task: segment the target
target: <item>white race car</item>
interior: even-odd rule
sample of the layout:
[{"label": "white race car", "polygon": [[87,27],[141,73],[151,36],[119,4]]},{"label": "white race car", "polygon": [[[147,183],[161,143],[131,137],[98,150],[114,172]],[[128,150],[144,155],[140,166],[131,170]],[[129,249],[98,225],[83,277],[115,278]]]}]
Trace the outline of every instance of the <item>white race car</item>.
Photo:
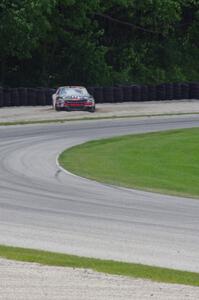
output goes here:
[{"label": "white race car", "polygon": [[90,95],[85,87],[79,86],[64,86],[58,88],[55,94],[52,95],[52,101],[53,107],[56,111],[65,110],[86,110],[90,112],[94,112],[95,110],[95,101],[92,95]]}]

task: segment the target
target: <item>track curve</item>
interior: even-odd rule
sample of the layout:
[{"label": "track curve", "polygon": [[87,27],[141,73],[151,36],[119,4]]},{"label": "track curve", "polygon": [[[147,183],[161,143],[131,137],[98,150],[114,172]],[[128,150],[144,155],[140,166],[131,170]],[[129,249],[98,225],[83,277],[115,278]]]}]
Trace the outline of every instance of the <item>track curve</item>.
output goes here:
[{"label": "track curve", "polygon": [[72,176],[60,170],[56,164],[56,157],[58,153],[68,147],[93,139],[133,133],[146,132],[180,128],[199,127],[199,115],[182,117],[156,117],[136,119],[104,120],[70,123],[59,125],[41,125],[6,127],[0,127],[0,244],[28,247],[75,254],[79,255],[154,265],[199,272],[199,201],[191,199],[167,196],[105,185],[92,181]]}]

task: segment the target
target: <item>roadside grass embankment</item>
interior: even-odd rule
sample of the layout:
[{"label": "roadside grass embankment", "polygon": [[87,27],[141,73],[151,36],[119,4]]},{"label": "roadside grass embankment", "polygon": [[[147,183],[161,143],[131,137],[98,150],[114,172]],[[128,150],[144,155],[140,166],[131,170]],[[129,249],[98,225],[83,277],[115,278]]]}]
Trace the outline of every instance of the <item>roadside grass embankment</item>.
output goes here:
[{"label": "roadside grass embankment", "polygon": [[59,158],[60,165],[72,173],[91,179],[110,184],[115,185],[161,193],[197,198],[199,197],[199,128],[190,128],[192,129],[171,130],[171,131],[132,135],[101,140],[93,141],[68,149],[61,154]]},{"label": "roadside grass embankment", "polygon": [[0,245],[0,257],[12,260],[44,264],[42,265],[59,266],[65,267],[80,268],[91,269],[95,271],[105,273],[145,279],[160,282],[199,286],[199,273],[188,272],[144,265],[140,264],[129,263],[119,262],[108,260],[103,260],[91,258],[81,257],[70,255],[37,250],[21,248]]},{"label": "roadside grass embankment", "polygon": [[0,121],[0,126],[6,126],[25,125],[44,124],[61,123],[65,123],[73,121],[84,121],[101,120],[122,119],[134,118],[151,117],[164,117],[168,116],[169,117],[176,116],[197,115],[199,114],[199,112],[195,112],[191,113],[166,113],[146,114],[139,114],[135,115],[131,114],[123,115],[117,115],[105,116],[107,115],[101,116],[93,114],[92,117],[79,117],[69,118],[71,117],[66,118],[44,119],[40,118],[42,119],[33,120],[35,119],[25,120],[24,119],[13,121]]}]

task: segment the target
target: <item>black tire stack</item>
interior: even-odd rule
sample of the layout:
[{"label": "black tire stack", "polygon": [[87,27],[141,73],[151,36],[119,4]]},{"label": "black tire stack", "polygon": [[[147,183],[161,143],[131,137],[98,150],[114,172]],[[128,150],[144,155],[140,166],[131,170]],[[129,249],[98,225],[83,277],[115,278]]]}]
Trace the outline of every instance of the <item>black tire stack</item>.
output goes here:
[{"label": "black tire stack", "polygon": [[165,90],[166,88],[165,92],[165,96],[166,100],[172,100],[174,96],[173,88],[173,84],[171,83],[166,83],[165,86]]},{"label": "black tire stack", "polygon": [[28,102],[28,97],[27,88],[20,87],[22,88],[18,88],[19,100],[20,106],[27,106]]},{"label": "black tire stack", "polygon": [[17,88],[13,88],[15,89],[11,89],[11,106],[20,106],[20,100],[18,90]]},{"label": "black tire stack", "polygon": [[189,89],[189,84],[183,83],[181,85],[181,99],[189,99],[190,90]]},{"label": "black tire stack", "polygon": [[40,105],[45,106],[46,104],[46,96],[45,89],[41,88],[40,88],[36,90],[36,105]]},{"label": "black tire stack", "polygon": [[154,85],[148,85],[148,100],[151,101],[155,101],[157,98],[157,93],[156,86]]},{"label": "black tire stack", "polygon": [[96,88],[92,87],[87,87],[88,93],[93,96],[94,96],[94,89]]},{"label": "black tire stack", "polygon": [[3,102],[4,106],[9,107],[12,105],[11,98],[11,89],[7,88],[4,88],[3,91]]},{"label": "black tire stack", "polygon": [[148,101],[149,97],[149,95],[148,86],[146,85],[142,85],[141,88],[141,101]]},{"label": "black tire stack", "polygon": [[103,103],[103,88],[101,87],[96,87],[94,90],[94,97],[96,101],[96,103]]},{"label": "black tire stack", "polygon": [[189,94],[190,94],[189,98],[192,99],[199,99],[199,83],[191,83],[189,86],[190,90]]},{"label": "black tire stack", "polygon": [[3,107],[4,105],[3,92],[3,90],[0,86],[0,107]]},{"label": "black tire stack", "polygon": [[114,86],[113,91],[114,102],[123,102],[124,98],[123,97],[123,91],[122,87],[115,87]]},{"label": "black tire stack", "polygon": [[[96,103],[111,103],[136,101],[137,102],[143,101],[170,100],[193,99],[199,99],[199,83],[197,82],[195,83],[167,83],[155,85],[154,84],[148,85],[123,85],[99,87],[87,87],[88,91],[95,99]],[[48,88],[22,88],[24,87],[16,88],[0,88],[0,107],[8,106],[21,106],[52,105],[52,96],[56,91],[56,89]]]},{"label": "black tire stack", "polygon": [[27,93],[27,105],[30,106],[36,106],[37,104],[37,100],[36,89],[32,88],[28,88]]},{"label": "black tire stack", "polygon": [[182,99],[181,98],[181,84],[179,83],[174,83],[173,86],[173,99],[178,100]]},{"label": "black tire stack", "polygon": [[160,101],[162,100],[166,100],[166,85],[164,84],[160,84],[156,86],[157,92],[157,99],[155,100],[160,100]]},{"label": "black tire stack", "polygon": [[132,101],[132,87],[130,86],[123,86],[123,100],[124,102],[128,102]]},{"label": "black tire stack", "polygon": [[132,101],[139,101],[137,102],[141,101],[141,86],[137,85],[133,85],[132,88]]},{"label": "black tire stack", "polygon": [[52,96],[56,91],[56,89],[50,89],[46,88],[45,90],[46,104],[47,105],[52,105]]},{"label": "black tire stack", "polygon": [[106,103],[112,103],[114,102],[114,98],[113,87],[104,87],[103,90],[103,101]]}]

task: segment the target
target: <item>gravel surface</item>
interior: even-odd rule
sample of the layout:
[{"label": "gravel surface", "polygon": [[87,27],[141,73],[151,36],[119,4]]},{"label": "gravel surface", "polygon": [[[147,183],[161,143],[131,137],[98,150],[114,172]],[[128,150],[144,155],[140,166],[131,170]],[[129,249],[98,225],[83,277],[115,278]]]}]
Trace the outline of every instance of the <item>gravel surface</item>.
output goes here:
[{"label": "gravel surface", "polygon": [[98,104],[96,107],[96,112],[92,114],[88,112],[78,111],[68,112],[64,111],[58,112],[54,111],[51,106],[47,106],[27,107],[18,107],[0,108],[0,122],[23,121],[29,121],[33,120],[36,121],[40,120],[67,119],[90,118],[103,117],[126,116],[130,116],[147,115],[151,114],[155,115],[162,114],[169,114],[192,113],[199,113],[199,100],[182,100],[178,101],[169,101],[135,102],[131,102],[111,104]]},{"label": "gravel surface", "polygon": [[145,300],[150,299],[163,300],[185,300],[195,300],[199,299],[199,288],[182,285],[157,283],[146,280],[135,279],[119,276],[109,275],[95,272],[91,270],[83,269],[77,269],[58,267],[45,266],[37,264],[11,261],[3,259],[0,259],[0,300],[53,300],[87,300],[91,299],[100,300],[119,300],[134,299]]}]

